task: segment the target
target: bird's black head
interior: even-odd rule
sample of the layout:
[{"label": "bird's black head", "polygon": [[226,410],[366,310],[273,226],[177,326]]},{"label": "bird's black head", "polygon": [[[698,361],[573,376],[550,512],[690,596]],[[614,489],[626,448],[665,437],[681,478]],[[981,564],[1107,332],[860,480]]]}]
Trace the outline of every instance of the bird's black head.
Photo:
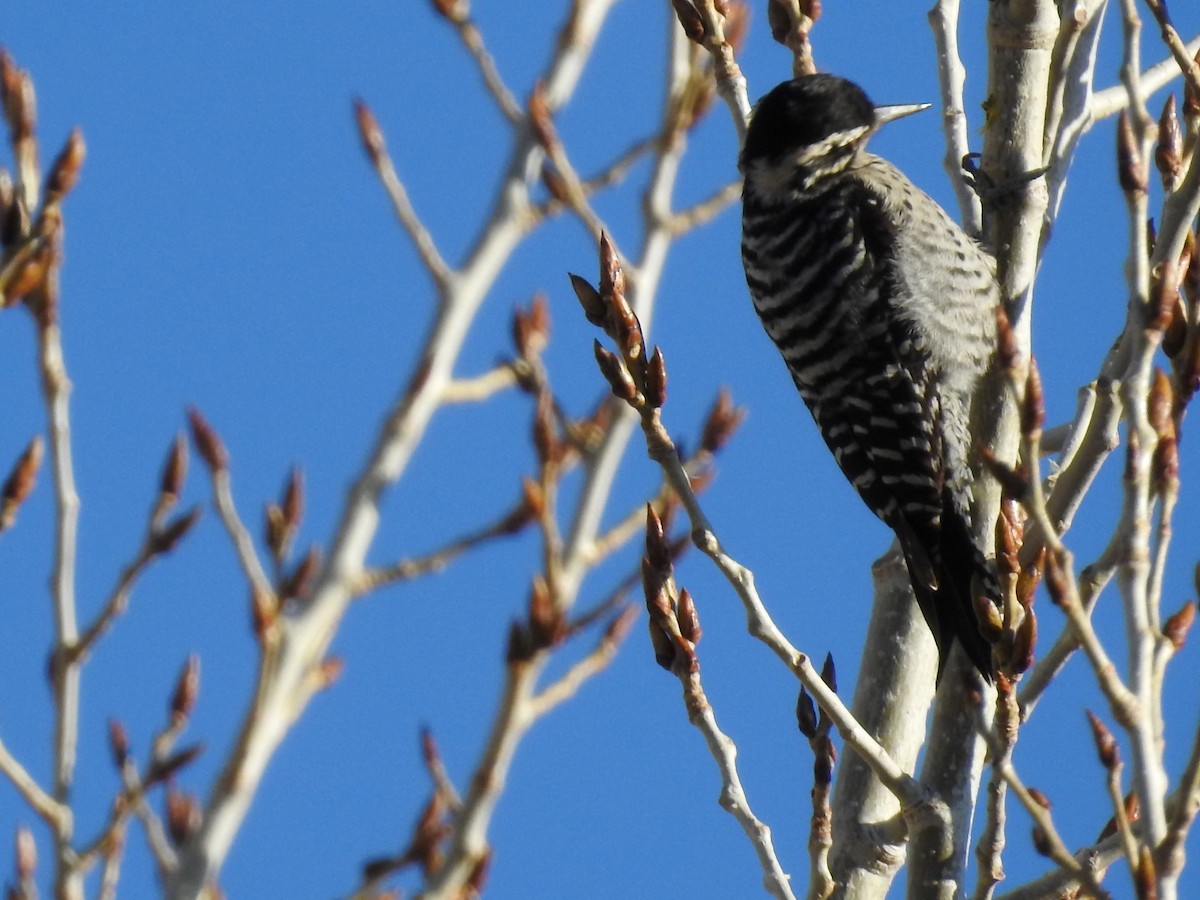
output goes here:
[{"label": "bird's black head", "polygon": [[752,114],[740,160],[740,166],[745,173],[754,165],[771,168],[789,161],[803,165],[805,156],[822,157],[833,151],[849,149],[860,143],[876,125],[875,107],[863,90],[850,81],[826,73],[799,77],[776,86],[759,101]]}]

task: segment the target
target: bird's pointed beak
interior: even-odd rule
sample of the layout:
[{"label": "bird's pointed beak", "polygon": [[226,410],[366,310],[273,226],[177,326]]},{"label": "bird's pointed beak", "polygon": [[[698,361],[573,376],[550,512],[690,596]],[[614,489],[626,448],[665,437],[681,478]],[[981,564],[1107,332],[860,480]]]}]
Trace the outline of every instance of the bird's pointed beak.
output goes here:
[{"label": "bird's pointed beak", "polygon": [[891,121],[929,109],[932,104],[926,103],[921,104],[910,104],[879,106],[875,107],[875,127],[877,128]]}]

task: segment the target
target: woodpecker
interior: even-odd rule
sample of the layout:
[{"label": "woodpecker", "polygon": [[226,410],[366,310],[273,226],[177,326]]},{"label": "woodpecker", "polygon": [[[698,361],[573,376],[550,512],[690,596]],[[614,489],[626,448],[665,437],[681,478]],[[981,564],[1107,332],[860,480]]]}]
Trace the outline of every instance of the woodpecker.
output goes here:
[{"label": "woodpecker", "polygon": [[758,316],[782,355],[799,392],[842,471],[871,510],[896,532],[916,598],[939,649],[939,679],[955,640],[986,679],[993,674],[991,646],[978,627],[973,596],[999,600],[997,576],[971,528],[972,442],[970,430],[973,403],[995,358],[995,309],[1000,300],[993,259],[935,202],[889,162],[865,150],[868,139],[882,125],[928,105],[876,107],[856,84],[827,74],[813,74],[782,83],[765,95],[754,109],[738,165],[744,177],[742,255],[747,282]]}]

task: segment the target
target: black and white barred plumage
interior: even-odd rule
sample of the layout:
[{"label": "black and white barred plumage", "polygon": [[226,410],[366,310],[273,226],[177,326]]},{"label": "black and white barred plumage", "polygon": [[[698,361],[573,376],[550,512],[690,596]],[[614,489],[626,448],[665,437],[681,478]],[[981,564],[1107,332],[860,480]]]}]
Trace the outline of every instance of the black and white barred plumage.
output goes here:
[{"label": "black and white barred plumage", "polygon": [[810,75],[778,85],[755,108],[739,162],[744,178],[742,256],[753,302],[837,462],[869,507],[895,531],[905,556],[918,602],[939,646],[940,672],[955,639],[984,676],[992,674],[991,648],[978,629],[971,591],[998,599],[996,575],[971,532],[971,407],[995,353],[995,308],[1000,299],[992,261],[937,203],[913,185],[895,166],[863,149],[878,125],[922,107],[875,107],[858,86],[830,75]]}]

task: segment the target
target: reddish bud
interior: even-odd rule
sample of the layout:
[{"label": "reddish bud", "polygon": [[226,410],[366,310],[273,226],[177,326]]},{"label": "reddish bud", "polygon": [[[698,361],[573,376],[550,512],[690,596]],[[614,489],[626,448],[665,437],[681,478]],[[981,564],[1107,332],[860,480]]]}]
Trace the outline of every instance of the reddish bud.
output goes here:
[{"label": "reddish bud", "polygon": [[251,606],[252,625],[253,633],[261,642],[274,627],[278,613],[278,606],[276,598],[273,594],[252,587],[250,596]]},{"label": "reddish bud", "polygon": [[386,155],[386,144],[377,120],[367,104],[360,98],[356,98],[354,102],[354,112],[362,146],[373,164],[378,167]]},{"label": "reddish bud", "polygon": [[1099,758],[1103,766],[1110,771],[1120,765],[1120,758],[1118,745],[1111,732],[1099,717],[1089,710],[1085,710],[1088,718]]},{"label": "reddish bud", "polygon": [[32,492],[44,457],[43,441],[40,435],[36,435],[14,465],[0,492],[0,531],[6,530],[14,524],[18,510]]},{"label": "reddish bud", "polygon": [[1061,607],[1069,596],[1070,586],[1068,579],[1068,575],[1064,570],[1058,555],[1053,551],[1048,551],[1045,558],[1045,582],[1051,601],[1056,605]]},{"label": "reddish bud", "polygon": [[827,733],[822,733],[819,726],[818,736],[813,743],[813,748],[816,755],[814,762],[814,785],[821,790],[827,790],[831,784],[833,772],[837,757],[836,751],[832,743],[829,739]]},{"label": "reddish bud", "polygon": [[698,645],[703,633],[694,601],[689,591],[684,588],[679,591],[676,614],[679,625],[681,636],[693,645]]},{"label": "reddish bud", "polygon": [[1131,486],[1137,483],[1141,466],[1141,441],[1138,431],[1130,429],[1127,434],[1125,449],[1125,459],[1122,477],[1127,486]]},{"label": "reddish bud", "polygon": [[1016,587],[1016,597],[1019,603],[1026,609],[1031,607],[1035,599],[1037,587],[1041,584],[1046,554],[1046,547],[1041,547],[1038,552],[1033,562],[1023,568],[1019,574]]},{"label": "reddish bud", "polygon": [[[1131,792],[1124,797],[1123,804],[1126,820],[1131,823],[1136,822],[1140,817],[1140,802],[1135,792]],[[1114,815],[1108,821],[1099,836],[1098,840],[1104,840],[1116,833],[1118,825]]]},{"label": "reddish bud", "polygon": [[558,139],[552,117],[544,84],[539,80],[534,86],[529,98],[527,106],[527,116],[534,135],[539,144],[548,151],[552,151],[558,144]]},{"label": "reddish bud", "polygon": [[190,423],[193,441],[199,454],[205,463],[214,474],[225,471],[228,467],[228,457],[227,452],[219,437],[196,407],[190,407],[187,412]]},{"label": "reddish bud", "polygon": [[639,398],[637,387],[624,363],[614,354],[606,350],[600,345],[599,341],[594,341],[594,353],[601,372],[609,384],[614,396],[632,405],[636,405]]},{"label": "reddish bud", "polygon": [[455,24],[461,24],[466,20],[468,11],[468,0],[431,0],[435,12]]},{"label": "reddish bud", "polygon": [[155,529],[151,537],[150,552],[155,555],[163,555],[171,552],[190,531],[201,516],[201,507],[195,506],[188,511],[174,518],[163,527]]},{"label": "reddish bud", "polygon": [[77,182],[86,153],[86,147],[81,130],[75,127],[71,132],[64,146],[52,164],[47,180],[45,192],[47,203],[58,202],[73,189]]},{"label": "reddish bud", "polygon": [[716,453],[728,442],[745,417],[745,412],[742,408],[734,407],[729,389],[722,387],[706,418],[702,431],[700,444],[703,451],[710,453]]},{"label": "reddish bud", "polygon": [[184,845],[200,826],[202,820],[200,807],[195,798],[169,784],[165,793],[166,819],[167,830],[176,847]]},{"label": "reddish bud", "polygon": [[574,291],[584,311],[587,320],[592,324],[598,327],[605,328],[608,320],[608,309],[599,292],[585,279],[573,273],[568,273]]},{"label": "reddish bud", "polygon": [[182,434],[177,434],[164,464],[160,481],[160,494],[167,506],[172,506],[181,495],[187,471],[188,456],[186,442]]},{"label": "reddish bud", "polygon": [[172,697],[170,706],[172,722],[176,725],[182,724],[187,719],[194,708],[198,694],[200,677],[200,661],[199,656],[193,653],[188,658],[178,678]]},{"label": "reddish bud", "polygon": [[569,205],[571,201],[570,192],[564,179],[551,162],[547,161],[541,169],[541,179],[551,197],[563,205]]},{"label": "reddish bud", "polygon": [[1173,436],[1167,436],[1160,439],[1156,445],[1151,459],[1151,470],[1152,482],[1156,490],[1160,492],[1172,489],[1178,485],[1179,477],[1179,460],[1177,439]]},{"label": "reddish bud", "polygon": [[655,409],[659,409],[665,404],[667,384],[667,373],[665,367],[665,362],[660,348],[656,346],[647,365],[645,375],[645,394],[647,404]]},{"label": "reddish bud", "polygon": [[601,296],[606,299],[611,298],[613,294],[625,292],[625,279],[618,255],[606,233],[602,231],[599,243],[600,265],[600,282],[599,291]]},{"label": "reddish bud", "polygon": [[540,649],[552,646],[560,642],[566,635],[567,629],[561,608],[555,601],[547,583],[543,577],[539,575],[533,579],[528,606],[528,630],[536,649]]},{"label": "reddish bud", "polygon": [[1162,349],[1168,359],[1174,360],[1185,344],[1187,333],[1186,311],[1177,293],[1175,306],[1172,311],[1171,318],[1162,336]]},{"label": "reddish bud", "polygon": [[408,859],[420,865],[426,876],[442,867],[441,853],[439,845],[447,833],[448,827],[445,820],[446,802],[439,792],[435,791],[417,821],[409,847],[405,854]]},{"label": "reddish bud", "polygon": [[[1182,109],[1185,120],[1191,125],[1200,115],[1200,96],[1191,79],[1185,77]],[[1194,61],[1200,63],[1200,51],[1198,51]]]},{"label": "reddish bud", "polygon": [[674,634],[671,638],[674,648],[674,661],[670,670],[678,674],[695,675],[699,670],[698,657],[693,646],[681,636]]},{"label": "reddish bud", "polygon": [[689,474],[688,479],[689,484],[693,491],[698,495],[702,494],[713,483],[715,476],[715,472],[711,467],[694,474]]},{"label": "reddish bud", "polygon": [[436,769],[441,763],[441,755],[435,738],[431,729],[427,726],[422,726],[420,730],[420,745],[422,757],[427,769]]},{"label": "reddish bud", "polygon": [[313,546],[305,556],[296,566],[289,577],[285,579],[280,589],[280,596],[281,600],[294,599],[304,599],[310,591],[313,579],[320,565],[321,559],[321,553],[319,547]]},{"label": "reddish bud", "polygon": [[996,643],[1004,634],[1003,620],[998,609],[991,599],[981,593],[973,593],[972,598],[974,606],[976,622],[980,631],[989,643]]},{"label": "reddish bud", "polygon": [[652,504],[647,503],[646,508],[646,530],[645,541],[646,559],[656,571],[669,574],[671,570],[671,559],[662,521]]},{"label": "reddish bud", "polygon": [[3,295],[0,299],[4,307],[10,307],[28,297],[47,283],[47,275],[55,263],[56,250],[53,241],[38,238],[21,250],[8,262],[9,275],[0,285]]},{"label": "reddish bud", "polygon": [[1145,843],[1140,843],[1138,849],[1138,862],[1134,880],[1136,897],[1140,900],[1155,900],[1159,897],[1156,866],[1153,853]]},{"label": "reddish bud", "polygon": [[297,467],[293,467],[284,491],[281,507],[284,523],[294,531],[298,528],[303,518],[304,502],[305,493],[303,471]]},{"label": "reddish bud", "polygon": [[1030,357],[1026,386],[1021,411],[1021,422],[1022,432],[1031,439],[1040,435],[1045,417],[1043,389],[1039,371],[1035,359]]},{"label": "reddish bud", "polygon": [[1177,373],[1179,390],[1176,402],[1180,409],[1186,408],[1197,391],[1200,387],[1200,332],[1193,331],[1191,339],[1187,341],[1182,360],[1178,360]]},{"label": "reddish bud", "polygon": [[518,309],[514,311],[512,326],[514,342],[519,356],[524,359],[529,359],[539,354],[546,347],[549,331],[549,313],[545,295],[540,292],[533,297],[529,310]]},{"label": "reddish bud", "polygon": [[[28,882],[35,876],[37,865],[37,851],[35,839],[32,832],[28,827],[22,825],[17,827],[15,845],[16,871],[18,882]],[[24,892],[13,889],[11,896],[15,897],[24,896]]]},{"label": "reddish bud", "polygon": [[610,302],[612,334],[631,370],[640,372],[644,371],[646,355],[643,334],[639,320],[628,302],[623,289],[615,289],[605,297]]},{"label": "reddish bud", "polygon": [[1126,110],[1122,110],[1119,117],[1117,132],[1118,143],[1117,150],[1118,175],[1120,185],[1125,194],[1146,193],[1148,186],[1148,182],[1145,164],[1143,160],[1130,116]]},{"label": "reddish bud", "polygon": [[1031,832],[1031,836],[1036,852],[1043,856],[1049,857],[1052,853],[1052,844],[1045,830],[1040,826],[1035,826]]},{"label": "reddish bud", "polygon": [[996,547],[996,560],[999,571],[1003,576],[1015,573],[1019,567],[1018,556],[1023,540],[1023,522],[1022,508],[1013,498],[1005,497],[1001,503],[1000,515],[997,522],[995,543]]},{"label": "reddish bud", "polygon": [[1182,153],[1183,143],[1181,127],[1176,112],[1176,98],[1172,92],[1167,99],[1159,120],[1158,139],[1155,151],[1155,163],[1161,176],[1164,189],[1170,191],[1175,188],[1182,166]]},{"label": "reddish bud", "polygon": [[1165,332],[1170,325],[1180,301],[1178,288],[1179,280],[1177,268],[1169,261],[1156,268],[1152,275],[1149,295],[1145,312],[1147,329],[1158,332]]},{"label": "reddish bud", "polygon": [[1182,649],[1195,618],[1196,606],[1193,602],[1187,602],[1175,613],[1166,620],[1163,627],[1163,633],[1177,651]]},{"label": "reddish bud", "polygon": [[1028,608],[1016,629],[1013,639],[1008,662],[1008,668],[1012,673],[1017,674],[1023,673],[1031,667],[1034,661],[1037,638],[1037,622],[1036,615],[1032,608]]},{"label": "reddish bud", "polygon": [[686,0],[671,0],[676,16],[680,23],[687,38],[695,43],[703,45],[707,35],[705,23],[694,5]]},{"label": "reddish bud", "polygon": [[128,758],[130,745],[127,730],[119,720],[114,718],[108,720],[108,730],[109,746],[113,761],[117,769],[123,768]]},{"label": "reddish bud", "polygon": [[823,682],[835,693],[837,692],[837,685],[836,670],[833,658],[831,653],[827,653],[826,657],[822,665],[820,674]]},{"label": "reddish bud", "polygon": [[664,629],[652,616],[648,623],[649,632],[656,662],[665,670],[671,671],[676,657],[676,646],[674,642]]},{"label": "reddish bud", "polygon": [[1182,287],[1189,300],[1193,302],[1200,302],[1200,252],[1194,231],[1189,229],[1185,238],[1184,251],[1180,259],[1180,270],[1183,274]]},{"label": "reddish bud", "polygon": [[1012,373],[1015,369],[1020,356],[1015,333],[1003,304],[996,306],[995,312],[997,331],[997,358],[1003,370]]},{"label": "reddish bud", "polygon": [[202,753],[204,748],[203,744],[195,744],[176,752],[164,759],[156,761],[151,765],[144,778],[144,784],[148,787],[166,781],[192,762]]},{"label": "reddish bud", "polygon": [[506,648],[506,664],[510,666],[522,665],[531,660],[535,652],[535,646],[529,631],[523,622],[513,621],[510,626]]},{"label": "reddish bud", "polygon": [[0,99],[15,143],[26,140],[31,137],[36,124],[36,103],[34,97],[33,85],[28,73],[18,68],[6,51],[0,49]]},{"label": "reddish bud", "polygon": [[553,400],[548,390],[541,390],[538,395],[535,407],[532,433],[533,443],[539,464],[543,466],[557,462],[561,458],[562,446],[556,430]]},{"label": "reddish bud", "polygon": [[1147,412],[1149,422],[1160,439],[1167,437],[1174,437],[1175,431],[1173,416],[1174,404],[1173,389],[1169,377],[1156,366],[1148,395]]},{"label": "reddish bud", "polygon": [[773,39],[778,43],[785,44],[792,29],[792,15],[789,9],[789,4],[783,0],[768,0],[767,10],[768,14],[768,21]]},{"label": "reddish bud", "polygon": [[524,476],[522,480],[523,506],[528,510],[528,515],[538,519],[545,513],[545,495],[539,483],[528,476]]},{"label": "reddish bud", "polygon": [[804,737],[810,740],[814,739],[817,734],[818,717],[815,704],[805,689],[801,686],[797,701],[796,714],[798,729]]},{"label": "reddish bud", "polygon": [[326,689],[335,684],[343,674],[345,667],[343,657],[332,655],[324,659],[319,666],[317,675],[319,689]]}]

